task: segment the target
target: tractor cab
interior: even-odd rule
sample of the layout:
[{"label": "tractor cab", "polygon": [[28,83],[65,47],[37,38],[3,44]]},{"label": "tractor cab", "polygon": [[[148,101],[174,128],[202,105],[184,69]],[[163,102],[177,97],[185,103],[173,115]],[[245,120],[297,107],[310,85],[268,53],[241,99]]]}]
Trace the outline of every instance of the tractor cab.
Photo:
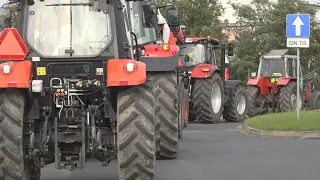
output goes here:
[{"label": "tractor cab", "polygon": [[216,64],[216,55],[213,47],[219,45],[219,41],[213,38],[207,37],[209,38],[186,38],[185,43],[184,45],[180,45],[181,50],[180,53],[180,57],[183,61],[183,67],[187,69],[191,69],[200,64]]},{"label": "tractor cab", "polygon": [[258,74],[254,73],[251,73],[251,76],[254,77],[276,78],[282,77],[289,78],[296,78],[297,76],[297,56],[293,55],[287,55],[288,49],[281,49],[279,50],[273,50],[271,51],[266,55],[260,57],[260,62],[259,67]]}]

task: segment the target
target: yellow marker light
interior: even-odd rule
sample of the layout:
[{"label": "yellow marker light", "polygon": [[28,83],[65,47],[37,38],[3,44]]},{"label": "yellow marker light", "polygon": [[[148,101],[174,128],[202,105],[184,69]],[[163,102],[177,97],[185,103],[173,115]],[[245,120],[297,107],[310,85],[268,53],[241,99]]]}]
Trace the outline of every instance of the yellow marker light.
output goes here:
[{"label": "yellow marker light", "polygon": [[200,69],[204,72],[209,72],[210,70],[210,68],[202,68]]},{"label": "yellow marker light", "polygon": [[57,89],[56,92],[59,93],[62,91],[59,89]]},{"label": "yellow marker light", "polygon": [[64,93],[64,89],[61,89],[61,93]]},{"label": "yellow marker light", "polygon": [[169,51],[170,50],[170,46],[168,44],[164,44],[162,48],[164,51]]},{"label": "yellow marker light", "polygon": [[207,39],[211,39],[211,36],[207,36]]}]

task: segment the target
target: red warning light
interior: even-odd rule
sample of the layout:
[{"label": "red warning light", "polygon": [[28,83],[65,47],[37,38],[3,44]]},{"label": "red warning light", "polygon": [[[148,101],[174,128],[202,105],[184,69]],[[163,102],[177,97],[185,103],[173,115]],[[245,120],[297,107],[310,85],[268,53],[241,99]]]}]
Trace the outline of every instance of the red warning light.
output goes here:
[{"label": "red warning light", "polygon": [[24,60],[28,52],[28,50],[26,46],[16,28],[5,28],[0,37],[0,60]]}]

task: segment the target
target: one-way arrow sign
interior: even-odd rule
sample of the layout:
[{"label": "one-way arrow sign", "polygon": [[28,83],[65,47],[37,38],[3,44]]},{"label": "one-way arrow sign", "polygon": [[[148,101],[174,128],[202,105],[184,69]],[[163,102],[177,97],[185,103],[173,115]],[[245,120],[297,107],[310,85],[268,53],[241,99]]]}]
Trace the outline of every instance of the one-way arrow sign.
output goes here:
[{"label": "one-way arrow sign", "polygon": [[310,15],[308,14],[288,14],[286,20],[286,34],[288,38],[309,38],[310,36]]},{"label": "one-way arrow sign", "polygon": [[286,20],[286,29],[287,43],[287,47],[307,48],[309,47],[310,29],[310,15],[308,14],[288,14]]},{"label": "one-way arrow sign", "polygon": [[304,24],[298,15],[297,17],[294,21],[292,25],[296,26],[295,27],[295,35],[297,36],[301,36],[301,26],[305,25]]}]

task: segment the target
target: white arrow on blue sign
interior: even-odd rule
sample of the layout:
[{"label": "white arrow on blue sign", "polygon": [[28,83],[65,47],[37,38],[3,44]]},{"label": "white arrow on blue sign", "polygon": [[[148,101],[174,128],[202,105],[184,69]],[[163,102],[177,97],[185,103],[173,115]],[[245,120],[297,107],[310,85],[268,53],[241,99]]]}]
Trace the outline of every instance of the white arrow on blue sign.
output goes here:
[{"label": "white arrow on blue sign", "polygon": [[286,29],[287,43],[287,47],[300,47],[305,48],[309,47],[310,29],[310,14],[288,14],[286,18]]}]

